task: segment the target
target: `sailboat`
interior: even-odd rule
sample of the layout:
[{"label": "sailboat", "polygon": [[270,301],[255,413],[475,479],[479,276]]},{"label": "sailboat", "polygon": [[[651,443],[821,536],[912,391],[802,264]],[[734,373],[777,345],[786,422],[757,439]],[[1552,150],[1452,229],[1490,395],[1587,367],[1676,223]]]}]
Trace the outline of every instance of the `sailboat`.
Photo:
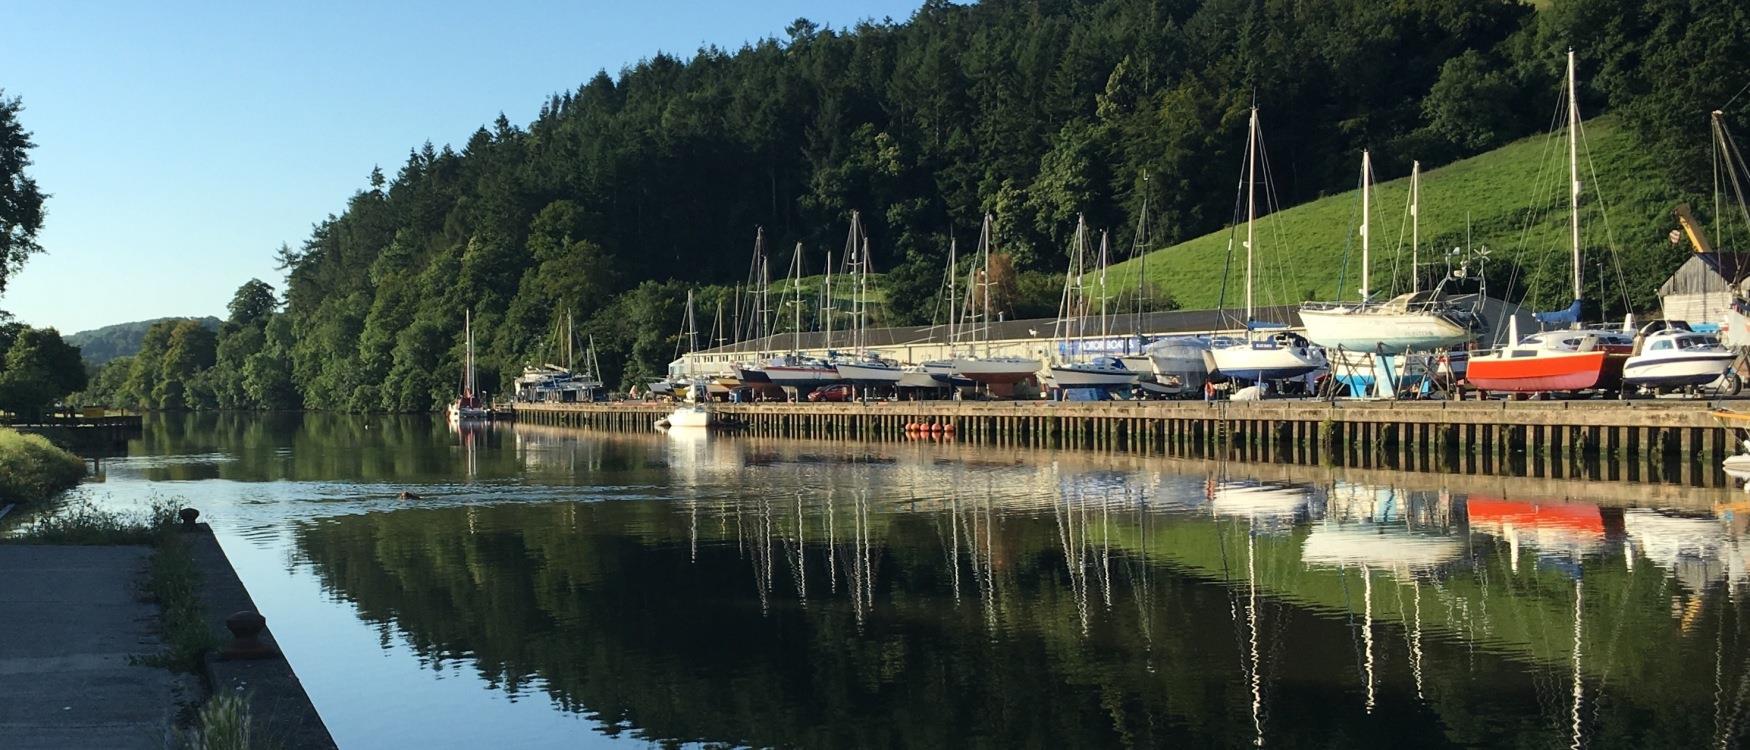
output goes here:
[{"label": "sailboat", "polygon": [[[707,405],[710,399],[706,378],[689,372],[684,355],[678,358],[670,368],[670,382],[679,385],[684,383],[686,387],[686,401],[667,417],[659,422],[659,426],[705,428],[712,424],[713,414]],[[693,302],[693,292],[689,289],[686,303],[685,326],[683,338],[687,343],[687,354],[692,354],[697,348],[696,341],[697,333]]]},{"label": "sailboat", "polygon": [[[1207,339],[1190,336],[1176,336],[1154,339],[1145,337],[1141,327],[1148,306],[1147,281],[1147,262],[1149,249],[1149,191],[1145,188],[1131,255],[1139,266],[1132,319],[1132,337],[1138,350],[1120,357],[1125,366],[1141,375],[1143,389],[1159,395],[1178,396],[1188,393],[1201,393],[1208,374],[1207,355],[1209,344]],[[1146,173],[1143,177],[1145,186],[1152,182]]]},{"label": "sailboat", "polygon": [[[1107,388],[1134,385],[1139,374],[1128,369],[1118,358],[1104,355],[1088,357],[1085,353],[1087,349],[1086,320],[1091,306],[1087,290],[1086,258],[1088,242],[1086,223],[1079,215],[1069,271],[1066,275],[1061,314],[1058,323],[1061,361],[1051,367],[1052,380],[1061,388]],[[1100,343],[1107,343],[1106,286],[1106,272],[1108,255],[1108,237],[1102,233],[1099,255]]]},{"label": "sailboat", "polygon": [[[764,251],[763,227],[758,227],[748,280],[750,291],[748,297],[750,312],[746,337],[741,337],[743,341],[759,340],[763,345],[769,345],[773,327],[769,306],[770,276],[768,261]],[[732,369],[740,384],[753,386],[770,386],[771,380],[765,372],[759,356],[753,360],[733,364]],[[738,327],[738,337],[742,334]]]},{"label": "sailboat", "polygon": [[1211,369],[1231,379],[1254,382],[1299,377],[1326,365],[1324,357],[1303,338],[1287,330],[1285,324],[1254,321],[1253,283],[1255,272],[1255,250],[1256,196],[1258,161],[1262,147],[1257,107],[1253,107],[1250,112],[1247,154],[1245,162],[1246,234],[1245,335],[1235,337],[1211,337]]},{"label": "sailboat", "polygon": [[948,295],[946,337],[949,351],[947,358],[927,361],[918,367],[938,384],[952,384],[954,377],[954,358],[958,355],[959,335],[958,329],[961,301],[957,294],[957,242],[950,237],[950,245],[944,277]]},{"label": "sailboat", "polygon": [[792,260],[792,279],[795,322],[793,333],[793,347],[790,353],[770,358],[762,369],[772,385],[796,389],[798,395],[822,386],[834,383],[840,379],[837,370],[830,362],[820,358],[804,355],[801,350],[802,316],[803,303],[801,285],[803,261],[803,245],[798,241]]},{"label": "sailboat", "polygon": [[[1583,295],[1579,205],[1581,190],[1578,169],[1578,144],[1581,136],[1574,52],[1568,51],[1566,82],[1570,185],[1570,212],[1573,302],[1567,310],[1535,315],[1540,322],[1571,325],[1569,330],[1548,331],[1513,342],[1497,352],[1470,357],[1466,378],[1471,385],[1485,391],[1520,392],[1566,391],[1619,387],[1626,356],[1632,348],[1632,337],[1621,331],[1579,329],[1578,324]],[[1510,337],[1517,338],[1516,320],[1512,321]]]},{"label": "sailboat", "polygon": [[492,414],[477,394],[476,388],[474,352],[474,340],[471,329],[471,311],[465,311],[465,354],[460,395],[448,405],[448,419],[453,424],[489,420]]},{"label": "sailboat", "polygon": [[840,380],[864,386],[893,386],[904,373],[897,362],[881,357],[869,349],[867,340],[868,318],[868,275],[870,271],[870,250],[868,238],[861,225],[860,213],[853,211],[846,251],[846,271],[852,278],[851,314],[853,319],[852,340],[852,352],[848,354],[832,354],[830,358]]},{"label": "sailboat", "polygon": [[974,345],[966,354],[957,354],[953,359],[953,373],[981,385],[1007,387],[1034,377],[1041,368],[1041,361],[1032,358],[992,355],[990,344],[991,315],[990,268],[991,246],[993,242],[992,217],[987,213],[984,218],[980,236],[978,254],[979,277],[973,290],[975,294],[980,292],[981,306],[978,310],[977,343],[983,343],[981,354]]},{"label": "sailboat", "polygon": [[1424,293],[1416,280],[1417,246],[1421,239],[1420,207],[1422,176],[1419,161],[1410,172],[1411,261],[1410,266],[1411,290],[1383,302],[1373,302],[1371,266],[1373,161],[1372,153],[1361,151],[1361,300],[1357,302],[1307,302],[1300,306],[1300,321],[1306,325],[1306,337],[1324,348],[1379,354],[1401,354],[1407,351],[1429,351],[1469,343],[1482,333],[1481,322],[1471,309],[1441,298],[1439,288]]},{"label": "sailboat", "polygon": [[563,337],[566,366],[551,364],[527,365],[515,382],[517,400],[527,402],[574,402],[594,400],[603,385],[595,374],[599,369],[594,366],[595,355],[593,344],[585,353],[585,368],[579,371],[574,354],[575,340],[572,315],[568,310],[562,325],[555,320],[555,337]]}]

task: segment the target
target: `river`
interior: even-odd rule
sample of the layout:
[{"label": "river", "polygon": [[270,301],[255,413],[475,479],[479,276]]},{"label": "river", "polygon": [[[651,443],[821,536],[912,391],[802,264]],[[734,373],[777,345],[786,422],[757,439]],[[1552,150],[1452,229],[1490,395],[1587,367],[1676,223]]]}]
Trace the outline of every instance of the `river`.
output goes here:
[{"label": "river", "polygon": [[1726,746],[1743,740],[1750,695],[1750,641],[1744,621],[1749,555],[1743,492],[1663,486],[1657,508],[1599,506],[1580,498],[1461,494],[1432,474],[1362,485],[1337,469],[1310,467],[1259,482],[1253,466],[1072,452],[1013,452],[934,442],[867,444],[604,433],[505,424],[461,434],[425,417],[154,415],[123,457],[105,459],[89,494],[119,508],[167,497],[203,510],[342,748],[666,745],[825,747],[1400,746]]}]

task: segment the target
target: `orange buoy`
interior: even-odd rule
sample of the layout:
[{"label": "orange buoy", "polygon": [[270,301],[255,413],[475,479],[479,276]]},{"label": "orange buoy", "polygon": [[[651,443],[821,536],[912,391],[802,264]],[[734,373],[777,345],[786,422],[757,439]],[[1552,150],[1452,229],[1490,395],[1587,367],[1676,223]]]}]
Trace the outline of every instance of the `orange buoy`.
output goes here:
[{"label": "orange buoy", "polygon": [[954,432],[955,428],[954,424],[950,422],[942,426],[943,431],[948,432]]}]

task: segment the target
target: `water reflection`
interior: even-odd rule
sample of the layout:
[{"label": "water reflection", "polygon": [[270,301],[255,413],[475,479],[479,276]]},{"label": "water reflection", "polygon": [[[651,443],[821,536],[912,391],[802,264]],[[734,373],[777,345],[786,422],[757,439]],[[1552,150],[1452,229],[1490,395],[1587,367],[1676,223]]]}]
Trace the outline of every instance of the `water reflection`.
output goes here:
[{"label": "water reflection", "polygon": [[[290,533],[247,537],[250,544],[281,545],[291,561],[279,575],[309,575],[390,652],[406,648],[434,675],[474,675],[483,694],[544,698],[557,713],[587,717],[602,736],[676,743],[783,746],[1491,745],[1729,745],[1740,741],[1750,661],[1743,623],[1744,508],[1714,494],[1679,498],[1681,511],[1579,503],[1555,484],[1494,483],[1486,493],[1441,477],[1303,469],[1297,480],[1272,469],[1072,453],[1015,454],[953,445],[871,445],[597,434],[522,426],[467,433],[396,428],[406,445],[322,446],[313,429],[351,436],[368,430],[314,421],[283,433],[237,424],[236,444],[204,437],[129,460],[145,476],[199,462],[242,482],[304,477],[308,458],[335,470],[327,478],[293,479],[352,500],[218,506],[234,529],[279,525]],[[371,695],[317,697],[339,735],[370,714]],[[493,737],[460,712],[412,729],[441,743]],[[382,499],[380,484],[428,484],[440,501],[411,506]],[[301,672],[355,668],[315,653],[295,663]],[[130,469],[112,464],[111,487]]]}]

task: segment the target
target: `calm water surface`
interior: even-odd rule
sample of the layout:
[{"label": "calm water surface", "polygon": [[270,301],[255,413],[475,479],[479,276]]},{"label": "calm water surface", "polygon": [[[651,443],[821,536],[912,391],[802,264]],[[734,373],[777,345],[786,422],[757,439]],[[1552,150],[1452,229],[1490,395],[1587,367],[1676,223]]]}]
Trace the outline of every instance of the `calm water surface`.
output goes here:
[{"label": "calm water surface", "polygon": [[1306,468],[1303,481],[1252,481],[1249,467],[1073,453],[1009,452],[930,443],[874,445],[590,433],[508,424],[461,435],[427,419],[207,415],[152,418],[125,458],[104,460],[97,498],[126,505],[154,495],[185,498],[209,519],[342,747],[564,747],[609,745],[1003,747],[1214,746],[1735,746],[1745,738],[1750,691],[1744,496],[1730,491],[1678,491],[1677,509],[1601,507],[1576,498],[1465,495],[1440,489],[1441,477],[1402,475],[1401,487],[1354,483],[1339,470]]}]

